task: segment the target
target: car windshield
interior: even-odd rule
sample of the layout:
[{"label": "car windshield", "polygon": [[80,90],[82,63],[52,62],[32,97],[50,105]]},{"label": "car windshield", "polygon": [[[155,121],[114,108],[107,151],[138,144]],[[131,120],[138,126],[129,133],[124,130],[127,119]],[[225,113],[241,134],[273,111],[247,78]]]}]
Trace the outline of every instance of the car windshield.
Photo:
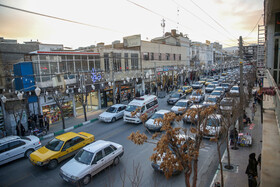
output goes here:
[{"label": "car windshield", "polygon": [[118,108],[112,107],[111,107],[107,109],[106,112],[111,113],[116,113],[117,109]]},{"label": "car windshield", "polygon": [[218,119],[212,118],[211,118],[207,120],[207,126],[211,126],[215,127],[219,126],[219,124]]},{"label": "car windshield", "polygon": [[232,87],[232,90],[239,90],[239,87]]},{"label": "car windshield", "polygon": [[212,92],[211,95],[221,95],[221,92]]},{"label": "car windshield", "polygon": [[189,87],[184,87],[182,88],[184,91],[189,89]]},{"label": "car windshield", "polygon": [[64,143],[64,141],[54,138],[54,139],[47,143],[47,145],[45,147],[50,150],[55,151],[59,151]]},{"label": "car windshield", "polygon": [[195,92],[191,95],[196,96],[200,96],[202,95],[198,92]]},{"label": "car windshield", "polygon": [[211,83],[213,84],[218,84],[218,81],[214,81],[214,82]]},{"label": "car windshield", "polygon": [[228,87],[228,84],[221,84],[221,86],[226,87]]},{"label": "car windshield", "polygon": [[74,159],[79,162],[87,165],[90,165],[91,162],[94,154],[90,152],[86,151],[82,149],[83,150],[81,150],[75,155]]},{"label": "car windshield", "polygon": [[131,105],[129,105],[127,106],[125,111],[131,112],[136,110],[139,106]]},{"label": "car windshield", "polygon": [[180,94],[178,93],[174,93],[169,97],[174,98],[180,98]]},{"label": "car windshield", "polygon": [[216,102],[217,98],[215,97],[209,97],[208,99],[207,97],[207,102]]},{"label": "car windshield", "polygon": [[226,101],[222,100],[220,104],[224,106],[232,106],[232,102],[228,101]]},{"label": "car windshield", "polygon": [[196,85],[198,84],[199,85],[201,84],[198,82],[193,83]]},{"label": "car windshield", "polygon": [[221,87],[217,87],[216,90],[223,90],[223,88]]},{"label": "car windshield", "polygon": [[174,105],[177,106],[182,107],[186,107],[187,106],[187,102],[178,102]]},{"label": "car windshield", "polygon": [[212,88],[216,86],[213,85],[208,85],[207,88]]},{"label": "car windshield", "polygon": [[162,118],[163,120],[164,115],[162,114],[155,113],[151,118],[151,119],[155,119]]}]

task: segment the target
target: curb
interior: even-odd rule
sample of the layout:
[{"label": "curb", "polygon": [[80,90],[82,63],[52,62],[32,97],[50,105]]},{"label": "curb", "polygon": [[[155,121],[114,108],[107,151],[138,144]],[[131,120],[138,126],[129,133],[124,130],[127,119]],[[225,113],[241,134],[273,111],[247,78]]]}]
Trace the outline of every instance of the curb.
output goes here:
[{"label": "curb", "polygon": [[92,119],[88,121],[75,125],[71,127],[69,127],[65,129],[60,130],[56,132],[48,134],[39,138],[41,142],[42,139],[43,140],[56,136],[62,134],[66,132],[72,131],[74,129],[87,125],[94,122],[98,120],[98,118],[93,118],[95,119]]}]

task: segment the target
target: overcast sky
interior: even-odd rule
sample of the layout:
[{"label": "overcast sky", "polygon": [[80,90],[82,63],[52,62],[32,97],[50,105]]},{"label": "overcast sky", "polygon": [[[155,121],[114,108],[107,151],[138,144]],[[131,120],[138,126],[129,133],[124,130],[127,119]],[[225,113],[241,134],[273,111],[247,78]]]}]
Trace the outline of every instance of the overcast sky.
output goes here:
[{"label": "overcast sky", "polygon": [[[184,34],[187,34],[192,41],[196,41],[205,42],[205,40],[222,43],[224,48],[233,45],[237,45],[237,40],[239,36],[247,37],[244,40],[249,43],[256,42],[257,38],[257,28],[252,32],[252,30],[263,13],[263,0],[78,0],[0,0],[0,4],[14,7],[38,13],[61,18],[92,25],[93,26],[87,26],[36,15],[7,8],[0,6],[0,37],[12,39],[17,39],[20,44],[24,41],[38,40],[43,43],[62,44],[66,47],[76,48],[94,45],[99,42],[105,42],[105,44],[109,44],[115,40],[121,40],[125,36],[141,34],[142,40],[150,40],[155,37],[162,36],[163,32],[161,25],[161,20],[165,18],[165,31],[176,29]],[[263,23],[263,19],[260,19],[259,25]],[[213,19],[208,16],[209,14]]]}]

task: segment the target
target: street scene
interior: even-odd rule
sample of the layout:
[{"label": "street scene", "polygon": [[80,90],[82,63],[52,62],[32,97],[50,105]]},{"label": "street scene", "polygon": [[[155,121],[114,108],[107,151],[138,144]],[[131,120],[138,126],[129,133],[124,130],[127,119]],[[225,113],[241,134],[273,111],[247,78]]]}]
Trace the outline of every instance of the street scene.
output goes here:
[{"label": "street scene", "polygon": [[[252,13],[251,17],[236,15],[237,7],[231,0],[227,2],[212,0],[206,2],[189,0],[189,5],[185,2],[173,1],[160,5],[145,1],[141,2],[133,1],[103,3],[62,1],[54,6],[54,2],[37,4],[32,0],[19,2],[0,1],[0,8],[3,15],[3,26],[0,30],[0,92],[0,187],[37,186],[125,186],[140,187],[144,186],[229,187],[245,186],[254,187],[279,187],[280,158],[279,154],[280,82],[280,60],[278,52],[280,48],[280,2],[266,0],[253,4],[247,1],[239,2],[239,7],[246,7]],[[227,16],[232,18],[239,17],[244,22],[232,19],[236,26],[221,24]],[[33,27],[28,28],[22,24],[14,25],[14,17],[19,17],[26,25],[31,19]],[[141,26],[142,21],[135,25],[136,14],[149,24],[150,32],[146,33],[148,27]],[[115,17],[110,20],[100,12],[104,7],[108,7],[109,15]],[[187,20],[195,32],[183,25],[181,18]],[[176,12],[176,16],[163,12],[167,7]],[[61,12],[61,7],[64,2],[68,9]],[[44,27],[50,29],[48,34],[43,34]],[[124,22],[131,22],[131,27],[123,26]],[[160,24],[154,33],[153,27],[155,23]],[[216,13],[205,10],[211,6]],[[50,12],[43,11],[48,7],[54,8]],[[213,38],[204,35],[206,30]],[[70,17],[78,14],[84,18]],[[189,18],[186,13],[191,14],[195,19]],[[23,35],[19,28],[27,30]],[[84,17],[98,18],[93,21]],[[94,6],[96,11],[86,9]],[[121,6],[117,14],[115,7]],[[230,9],[226,14],[222,9]],[[68,14],[72,10],[79,13]],[[198,25],[194,19],[204,24]],[[127,11],[125,16],[120,10]],[[124,28],[127,32],[118,32]],[[60,33],[61,29],[69,32]],[[56,14],[57,8],[61,14]],[[37,40],[30,39],[37,36]]]}]

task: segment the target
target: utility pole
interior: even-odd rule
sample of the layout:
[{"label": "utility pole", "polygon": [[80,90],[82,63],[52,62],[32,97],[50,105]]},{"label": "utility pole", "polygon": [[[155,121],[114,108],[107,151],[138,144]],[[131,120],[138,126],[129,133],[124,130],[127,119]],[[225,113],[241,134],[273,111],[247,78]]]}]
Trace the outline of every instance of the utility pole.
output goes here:
[{"label": "utility pole", "polygon": [[240,36],[239,39],[239,53],[240,59],[239,63],[240,61],[239,67],[240,65],[240,100],[241,108],[239,120],[239,130],[243,130],[243,118],[244,112],[243,114],[244,110],[244,96],[243,79],[243,43],[242,36]]}]

